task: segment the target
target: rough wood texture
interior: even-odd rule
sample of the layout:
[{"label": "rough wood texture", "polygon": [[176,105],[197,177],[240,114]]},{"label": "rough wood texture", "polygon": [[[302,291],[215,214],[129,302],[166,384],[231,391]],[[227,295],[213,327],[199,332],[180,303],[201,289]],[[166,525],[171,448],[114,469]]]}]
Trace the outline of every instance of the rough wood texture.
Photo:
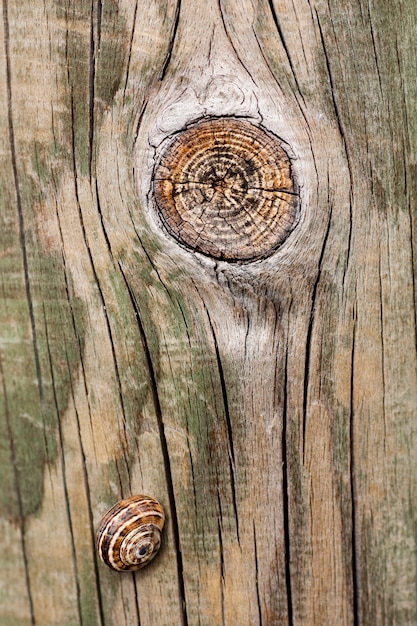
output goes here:
[{"label": "rough wood texture", "polygon": [[168,231],[180,244],[219,260],[236,261],[253,261],[268,256],[281,245],[296,224],[299,214],[299,201],[297,183],[292,179],[291,164],[279,140],[259,127],[245,121],[224,116],[201,121],[177,135],[165,151],[153,174],[153,187],[154,203],[161,218]]},{"label": "rough wood texture", "polygon": [[[344,625],[417,624],[417,441],[416,318],[414,273],[417,134],[417,9],[414,0],[217,0],[2,0],[0,27],[0,237],[1,315],[0,526],[0,621],[3,626],[91,626]],[[151,193],[154,168],[170,138],[200,118],[221,116],[250,120],[282,139],[289,155],[300,190],[300,222],[279,249],[268,258],[243,265],[227,263],[184,249],[160,227]],[[135,575],[113,573],[99,563],[93,540],[100,517],[116,500],[134,493],[149,493],[161,501],[168,516],[161,551],[151,565]]]}]

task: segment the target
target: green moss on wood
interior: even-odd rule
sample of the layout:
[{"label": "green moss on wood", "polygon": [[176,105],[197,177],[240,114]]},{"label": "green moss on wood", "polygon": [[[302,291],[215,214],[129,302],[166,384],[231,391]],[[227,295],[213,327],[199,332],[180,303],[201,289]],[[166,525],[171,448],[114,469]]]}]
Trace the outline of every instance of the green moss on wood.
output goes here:
[{"label": "green moss on wood", "polygon": [[[35,188],[30,180],[22,176],[20,193],[24,220],[28,273],[25,279],[16,201],[9,201],[0,208],[2,240],[2,253],[0,257],[0,277],[2,292],[0,300],[1,342],[0,347],[5,394],[2,403],[0,431],[3,436],[0,451],[0,464],[3,488],[0,493],[0,511],[14,517],[31,514],[38,509],[42,500],[44,466],[55,458],[57,451],[57,427],[67,408],[71,379],[79,366],[84,324],[81,302],[67,291],[68,280],[65,276],[61,255],[40,250],[37,246],[32,210],[37,201]],[[73,327],[73,316],[77,316],[77,335]]]},{"label": "green moss on wood", "polygon": [[65,20],[68,30],[67,37],[61,42],[60,71],[63,90],[63,102],[66,112],[61,115],[65,118],[63,126],[67,134],[66,141],[69,146],[73,146],[78,173],[86,177],[94,170],[95,144],[100,125],[103,108],[110,106],[124,76],[129,38],[126,28],[125,20],[121,17],[117,3],[112,0],[105,0],[100,4],[102,12],[98,12],[98,6],[89,2],[77,2],[64,7],[62,2],[56,2],[57,18]]}]

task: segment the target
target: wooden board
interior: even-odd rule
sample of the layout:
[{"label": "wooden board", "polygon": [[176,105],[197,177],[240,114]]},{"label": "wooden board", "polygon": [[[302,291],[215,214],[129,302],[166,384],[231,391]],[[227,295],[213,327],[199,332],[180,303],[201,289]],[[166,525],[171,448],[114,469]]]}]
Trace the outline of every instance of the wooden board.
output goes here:
[{"label": "wooden board", "polygon": [[[5,626],[42,625],[243,626],[404,625],[417,624],[416,500],[417,476],[415,251],[416,155],[416,5],[412,1],[208,0],[2,0],[0,27],[0,379],[0,524],[1,528],[0,623]],[[188,249],[171,236],[158,217],[153,192],[154,167],[174,135],[200,120],[219,117],[247,120],[277,137],[289,155],[300,198],[299,222],[273,254],[252,262],[230,263]],[[94,544],[95,530],[105,510],[122,497],[144,492],[160,499],[168,516],[160,555],[138,574],[116,574],[98,562]]]}]

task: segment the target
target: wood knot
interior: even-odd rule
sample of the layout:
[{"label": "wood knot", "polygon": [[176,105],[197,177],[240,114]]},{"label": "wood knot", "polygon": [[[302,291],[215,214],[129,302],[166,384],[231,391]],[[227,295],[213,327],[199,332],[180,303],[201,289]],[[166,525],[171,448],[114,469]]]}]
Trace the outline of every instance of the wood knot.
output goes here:
[{"label": "wood knot", "polygon": [[297,223],[299,212],[298,188],[292,176],[290,159],[277,138],[270,133],[246,121],[229,118],[218,118],[200,122],[177,135],[167,148],[155,169],[154,176],[154,191],[157,209],[164,226],[177,241],[187,247],[216,259],[232,262],[257,260],[268,256],[282,244]]}]

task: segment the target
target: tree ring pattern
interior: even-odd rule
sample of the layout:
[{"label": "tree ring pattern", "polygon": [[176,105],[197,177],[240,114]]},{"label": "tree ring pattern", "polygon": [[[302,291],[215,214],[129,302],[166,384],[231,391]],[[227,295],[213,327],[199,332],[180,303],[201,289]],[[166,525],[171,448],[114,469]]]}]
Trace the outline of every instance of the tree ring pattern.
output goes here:
[{"label": "tree ring pattern", "polygon": [[153,180],[157,211],[166,230],[180,243],[190,249],[219,260],[234,262],[248,262],[269,256],[284,242],[298,221],[299,211],[299,198],[297,185],[293,178],[290,159],[277,138],[269,132],[247,121],[233,118],[218,118],[203,121],[178,134],[168,146],[155,168]]}]

